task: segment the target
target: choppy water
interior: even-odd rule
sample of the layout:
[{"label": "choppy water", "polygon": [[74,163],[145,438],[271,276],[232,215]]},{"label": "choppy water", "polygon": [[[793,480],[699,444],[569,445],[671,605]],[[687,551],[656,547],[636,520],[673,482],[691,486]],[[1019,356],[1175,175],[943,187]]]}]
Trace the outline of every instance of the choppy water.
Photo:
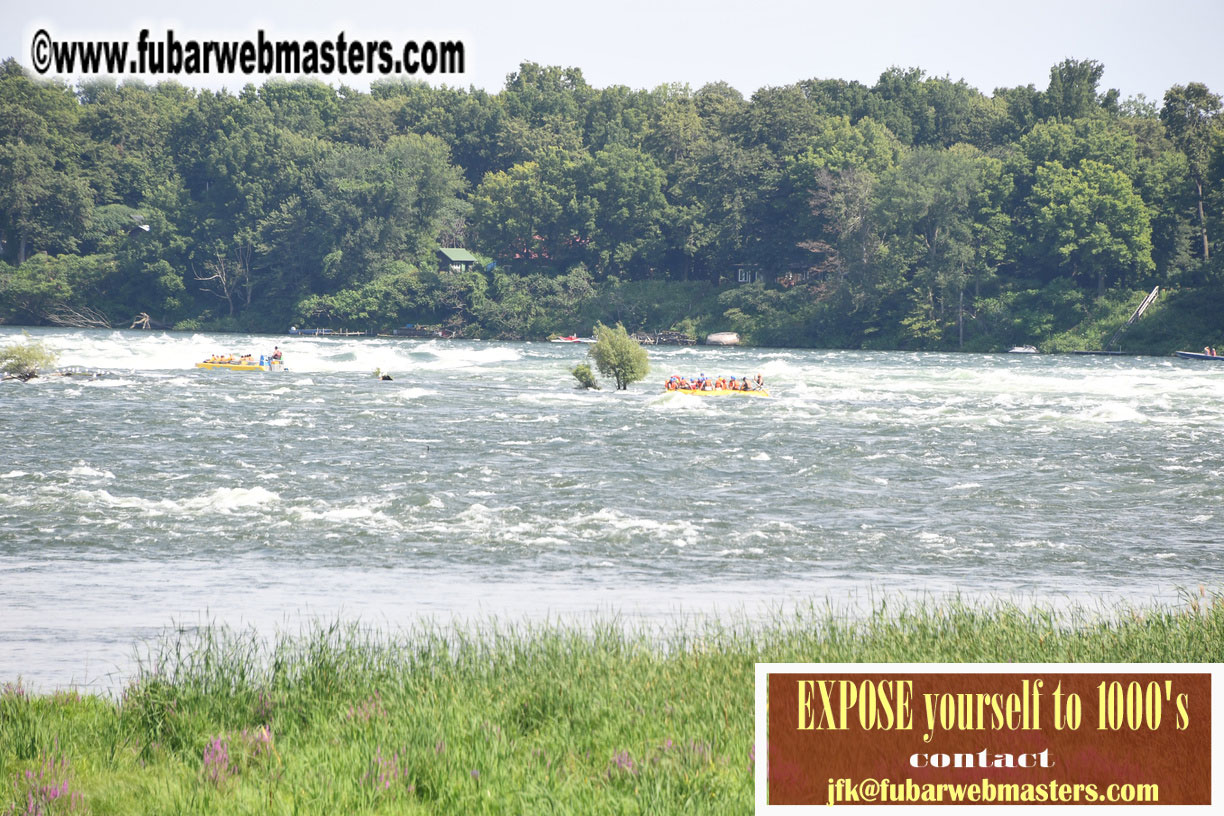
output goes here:
[{"label": "choppy water", "polygon": [[[1155,358],[842,352],[698,348],[651,349],[652,375],[628,392],[578,392],[567,370],[584,357],[586,346],[403,339],[338,339],[40,330],[33,333],[58,352],[62,363],[110,370],[101,380],[50,379],[0,385],[0,680],[22,675],[38,684],[106,684],[105,675],[127,667],[132,643],[171,622],[204,616],[268,626],[337,613],[395,625],[423,615],[524,617],[617,612],[635,619],[759,609],[797,599],[956,591],[1038,600],[1173,600],[1179,588],[1224,585],[1224,444],[1224,365]],[[696,372],[764,375],[776,399],[701,399],[659,392],[664,375]],[[275,375],[195,370],[192,363],[216,351],[269,351],[274,343],[284,348],[290,371]],[[392,383],[372,378],[376,366],[394,375]],[[21,336],[5,327],[0,345]]]}]

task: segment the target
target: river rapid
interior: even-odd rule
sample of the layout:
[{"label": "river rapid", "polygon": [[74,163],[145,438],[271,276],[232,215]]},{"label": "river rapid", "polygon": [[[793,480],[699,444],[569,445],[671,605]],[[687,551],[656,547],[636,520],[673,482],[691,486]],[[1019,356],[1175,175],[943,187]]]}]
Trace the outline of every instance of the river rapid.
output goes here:
[{"label": "river rapid", "polygon": [[[113,688],[131,668],[132,645],[174,622],[209,620],[294,631],[304,619],[343,617],[391,629],[425,619],[539,620],[599,615],[663,625],[692,616],[752,616],[806,602],[861,609],[880,597],[965,595],[1058,605],[1070,602],[1100,607],[1176,601],[1180,592],[1224,586],[1224,364],[1160,358],[823,351],[694,347],[650,347],[651,375],[625,392],[577,390],[569,369],[585,359],[585,345],[373,338],[352,339],[31,329],[65,364],[106,370],[100,379],[50,378],[0,384],[0,682],[21,678],[37,687]],[[661,391],[671,373],[763,375],[774,399],[700,398]],[[215,352],[269,353],[276,344],[286,353],[286,373],[199,371],[192,364]],[[0,347],[21,339],[20,330],[0,326]]]}]

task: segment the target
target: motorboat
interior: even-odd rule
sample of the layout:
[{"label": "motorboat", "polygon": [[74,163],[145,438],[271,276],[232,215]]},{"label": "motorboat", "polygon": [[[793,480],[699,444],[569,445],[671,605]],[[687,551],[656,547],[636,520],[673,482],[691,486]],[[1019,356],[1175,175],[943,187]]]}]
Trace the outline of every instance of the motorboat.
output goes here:
[{"label": "motorboat", "polygon": [[287,370],[284,366],[283,359],[273,359],[261,354],[257,362],[251,355],[239,356],[215,356],[195,364],[195,368],[208,369],[221,369],[235,371],[262,371],[266,372]]}]

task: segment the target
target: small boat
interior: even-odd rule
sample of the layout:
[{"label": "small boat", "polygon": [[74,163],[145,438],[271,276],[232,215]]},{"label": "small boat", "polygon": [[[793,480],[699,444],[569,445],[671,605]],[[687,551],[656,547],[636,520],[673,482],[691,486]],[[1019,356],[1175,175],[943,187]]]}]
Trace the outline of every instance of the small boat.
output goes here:
[{"label": "small boat", "polygon": [[707,336],[706,341],[706,345],[713,345],[728,346],[739,345],[740,338],[737,332],[716,332]]},{"label": "small boat", "polygon": [[400,337],[453,339],[457,337],[456,332],[452,330],[442,328],[438,326],[425,326],[417,324],[406,324],[392,330],[392,336]]},{"label": "small boat", "polygon": [[362,330],[354,330],[342,329],[334,330],[330,328],[318,328],[300,329],[292,325],[287,333],[294,336],[327,337],[343,337],[341,338],[369,336],[370,332]]},{"label": "small boat", "polygon": [[208,369],[221,369],[235,371],[286,371],[282,360],[272,360],[262,354],[257,362],[252,358],[245,360],[233,357],[221,358],[212,358],[195,364],[195,368]]},{"label": "small boat", "polygon": [[1224,362],[1224,356],[1199,352],[1175,351],[1174,356],[1184,359],[1204,360]]},{"label": "small boat", "polygon": [[1025,345],[1023,346],[1016,346],[1011,348],[1008,353],[1025,354],[1035,354],[1039,353],[1037,348],[1031,345]]},{"label": "small boat", "polygon": [[550,342],[557,343],[582,343],[591,344],[596,342],[595,338],[583,337],[579,337],[574,335],[550,338]]},{"label": "small boat", "polygon": [[771,397],[768,391],[764,389],[748,390],[724,389],[673,389],[664,393],[672,393],[685,394],[693,396],[729,396],[752,397]]}]

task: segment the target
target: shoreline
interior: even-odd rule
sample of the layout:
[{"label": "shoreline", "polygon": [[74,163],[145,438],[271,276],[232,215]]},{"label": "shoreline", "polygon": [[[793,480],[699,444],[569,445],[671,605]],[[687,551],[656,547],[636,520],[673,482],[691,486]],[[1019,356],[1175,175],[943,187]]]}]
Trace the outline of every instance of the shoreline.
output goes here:
[{"label": "shoreline", "polygon": [[[1175,606],[1192,597],[1193,591],[1180,585],[1138,596],[1089,589],[1074,595],[1063,593],[1038,594],[1031,590],[1002,594],[995,590],[970,591],[960,587],[886,590],[878,585],[832,586],[820,597],[799,593],[796,586],[783,585],[774,599],[762,599],[749,591],[737,595],[733,586],[705,586],[682,596],[674,595],[675,587],[663,587],[670,600],[663,604],[648,604],[651,593],[645,585],[600,590],[587,606],[565,601],[569,590],[541,585],[479,583],[453,592],[464,598],[485,592],[485,600],[470,608],[443,606],[441,597],[416,597],[414,603],[396,606],[379,590],[369,597],[366,605],[309,603],[289,611],[278,611],[276,593],[260,608],[243,607],[232,614],[210,607],[182,615],[169,608],[134,610],[117,630],[86,632],[67,644],[78,661],[72,665],[46,659],[15,671],[0,664],[0,684],[21,680],[26,689],[38,694],[75,693],[117,699],[136,676],[136,654],[170,632],[213,629],[252,633],[267,642],[335,620],[363,628],[409,636],[419,629],[435,630],[482,626],[491,621],[532,631],[552,627],[580,632],[613,625],[627,635],[665,644],[672,634],[699,627],[729,624],[749,629],[767,629],[770,622],[819,611],[852,625],[872,619],[878,606],[889,609],[960,604],[1076,616],[1083,624],[1107,618],[1121,608],[1158,609]],[[20,652],[65,630],[82,610],[68,607],[65,620],[45,620],[37,637],[32,619],[13,618],[7,641]],[[529,605],[512,599],[525,593],[548,603]],[[219,599],[224,604],[239,600],[232,593]],[[24,643],[15,639],[24,631],[31,640]],[[142,619],[169,623],[141,625]]]},{"label": "shoreline", "polygon": [[380,812],[499,813],[512,803],[529,813],[560,805],[581,812],[635,807],[650,813],[746,813],[752,801],[754,662],[1214,662],[1224,651],[1224,594],[1201,587],[1176,606],[1141,608],[1118,605],[1106,620],[1086,606],[1063,612],[963,602],[878,605],[862,620],[850,621],[814,605],[758,628],[717,621],[673,633],[660,643],[605,625],[582,631],[555,625],[480,624],[457,628],[417,627],[404,638],[338,621],[268,643],[252,633],[213,627],[172,630],[143,656],[142,673],[117,700],[68,692],[38,695],[8,681],[0,689],[0,780],[13,781],[0,799],[0,812],[19,812],[32,774],[93,813]]},{"label": "shoreline", "polygon": [[[170,328],[146,329],[121,327],[71,327],[0,322],[0,329],[8,328],[26,332],[32,329],[65,332],[87,332],[131,334],[138,337],[163,335],[184,336],[207,334],[279,338],[281,343],[300,340],[317,341],[345,340],[454,341],[534,344],[552,343],[548,335],[530,338],[512,335],[421,337],[380,333],[348,334],[313,334],[215,328],[182,329]],[[917,354],[990,355],[1009,354],[1009,348],[1000,347],[993,350],[954,348],[884,348],[802,345],[761,345],[742,341],[733,345],[707,343],[699,338],[689,344],[642,344],[648,352],[657,349],[672,351],[699,348],[722,350],[733,348],[746,351],[775,352],[813,351],[836,352],[859,352],[889,354]],[[1163,351],[1157,350],[1119,351],[1068,350],[1057,348],[1038,352],[1036,356],[1051,356],[1056,357],[1106,355],[1115,358],[1139,357],[1166,358],[1177,357],[1177,350]]]}]

